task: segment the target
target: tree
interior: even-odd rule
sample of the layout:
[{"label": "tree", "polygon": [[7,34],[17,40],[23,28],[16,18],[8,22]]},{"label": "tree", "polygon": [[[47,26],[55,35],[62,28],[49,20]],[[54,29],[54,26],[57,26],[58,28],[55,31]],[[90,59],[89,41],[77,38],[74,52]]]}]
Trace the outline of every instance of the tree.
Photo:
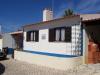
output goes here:
[{"label": "tree", "polygon": [[70,15],[74,15],[74,13],[72,9],[68,9],[64,11],[64,13],[63,17],[69,16]]}]

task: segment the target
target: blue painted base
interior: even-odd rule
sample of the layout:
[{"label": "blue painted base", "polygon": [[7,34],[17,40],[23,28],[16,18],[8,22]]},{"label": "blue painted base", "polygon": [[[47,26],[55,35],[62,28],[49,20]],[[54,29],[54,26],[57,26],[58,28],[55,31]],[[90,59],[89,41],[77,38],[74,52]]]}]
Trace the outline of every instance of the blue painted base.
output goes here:
[{"label": "blue painted base", "polygon": [[67,55],[61,54],[51,53],[43,52],[35,51],[23,50],[25,52],[36,54],[45,55],[49,56],[58,57],[68,58],[75,57],[79,57],[76,55]]}]

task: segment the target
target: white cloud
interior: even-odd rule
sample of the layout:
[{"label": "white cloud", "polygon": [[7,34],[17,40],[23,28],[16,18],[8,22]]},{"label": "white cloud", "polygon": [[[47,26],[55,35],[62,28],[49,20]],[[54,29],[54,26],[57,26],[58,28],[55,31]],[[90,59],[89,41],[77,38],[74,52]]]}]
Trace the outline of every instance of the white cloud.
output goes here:
[{"label": "white cloud", "polygon": [[[100,4],[99,7],[97,3],[100,2],[99,0],[94,0],[90,1],[92,0],[86,0],[88,1],[81,0],[78,4],[76,10],[76,12],[81,13],[91,13],[100,9]],[[98,7],[97,8],[97,6],[98,6]]]},{"label": "white cloud", "polygon": [[73,4],[72,0],[70,0],[65,3],[61,4],[54,18],[58,18],[62,16],[63,16],[64,10],[65,12],[65,9],[69,8],[73,8],[74,5]]},{"label": "white cloud", "polygon": [[68,8],[72,8],[73,9],[75,13],[80,13],[78,14],[83,13],[95,13],[99,11],[100,13],[100,0],[80,0],[76,2],[78,3],[75,3],[75,0],[71,0],[66,3],[64,3],[59,6],[59,10],[57,10],[57,13],[56,13],[54,18],[58,18],[62,16],[64,12],[64,10]]}]

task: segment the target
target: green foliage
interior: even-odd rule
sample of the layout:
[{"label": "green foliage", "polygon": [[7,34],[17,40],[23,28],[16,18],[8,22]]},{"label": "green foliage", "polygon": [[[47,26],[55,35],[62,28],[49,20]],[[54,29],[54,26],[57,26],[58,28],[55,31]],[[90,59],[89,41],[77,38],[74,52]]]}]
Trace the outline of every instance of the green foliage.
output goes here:
[{"label": "green foliage", "polygon": [[63,17],[70,16],[70,15],[74,15],[74,13],[72,9],[68,9],[64,11],[64,13]]}]

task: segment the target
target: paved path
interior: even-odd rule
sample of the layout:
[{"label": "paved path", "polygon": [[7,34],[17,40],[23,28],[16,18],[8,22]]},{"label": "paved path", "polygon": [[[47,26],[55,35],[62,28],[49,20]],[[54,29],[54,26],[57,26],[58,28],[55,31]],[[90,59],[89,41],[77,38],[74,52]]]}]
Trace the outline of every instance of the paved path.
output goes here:
[{"label": "paved path", "polygon": [[11,59],[10,60],[6,60],[0,61],[0,75],[100,75],[100,64],[88,65],[82,65],[72,70],[64,71],[57,70],[45,67],[34,65],[19,61],[18,61]]},{"label": "paved path", "polygon": [[2,74],[3,75],[66,75],[66,72],[62,71],[57,71],[57,70],[44,67],[30,64],[23,62],[11,59],[10,60],[6,60],[0,61],[1,64],[0,71],[1,74],[0,75]]}]

